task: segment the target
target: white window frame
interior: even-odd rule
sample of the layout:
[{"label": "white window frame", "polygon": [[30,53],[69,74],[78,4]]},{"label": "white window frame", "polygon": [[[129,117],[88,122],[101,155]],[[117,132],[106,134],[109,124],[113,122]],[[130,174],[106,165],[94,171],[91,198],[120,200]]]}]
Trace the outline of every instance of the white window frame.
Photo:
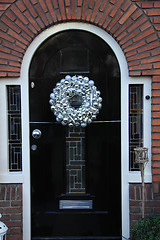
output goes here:
[{"label": "white window frame", "polygon": [[[149,157],[149,161],[146,166],[145,169],[145,182],[152,182],[151,165],[151,80],[150,78],[142,77],[140,78],[130,78],[130,79],[128,87],[128,92],[129,90],[129,85],[133,85],[134,84],[139,85],[143,85],[143,146],[148,148]],[[141,183],[141,172],[139,171],[129,171],[128,175],[128,179],[129,183]],[[150,98],[147,100],[146,98],[147,94]],[[129,91],[128,93],[128,103],[129,101]],[[128,107],[128,112],[129,110],[129,105]],[[129,117],[129,112],[128,115]]]},{"label": "white window frame", "polygon": [[[30,191],[30,160],[29,127],[29,95],[28,91],[29,75],[29,67],[33,56],[38,47],[48,38],[53,35],[64,30],[74,29],[87,31],[97,35],[101,38],[111,47],[115,54],[119,63],[121,75],[121,173],[122,191],[121,195],[122,203],[122,236],[129,238],[130,229],[129,225],[129,183],[134,183],[141,182],[140,172],[129,172],[129,106],[128,102],[129,92],[129,84],[144,84],[144,96],[149,95],[151,96],[151,78],[147,77],[141,77],[135,78],[129,77],[128,66],[123,51],[115,40],[106,32],[100,28],[90,24],[84,23],[77,23],[73,22],[71,23],[62,23],[51,27],[39,34],[32,42],[26,51],[23,60],[21,68],[21,74],[19,78],[10,78],[0,79],[0,112],[1,116],[0,121],[0,165],[0,183],[23,183],[23,240],[31,240],[31,221],[30,210],[31,206]],[[22,119],[22,172],[8,172],[8,124],[6,112],[7,106],[7,96],[6,85],[14,85],[21,85],[21,99],[22,109],[21,113]],[[149,148],[149,155],[151,155],[151,100],[144,100],[144,146]],[[145,182],[152,182],[151,169],[151,161],[147,167],[145,173]]]}]

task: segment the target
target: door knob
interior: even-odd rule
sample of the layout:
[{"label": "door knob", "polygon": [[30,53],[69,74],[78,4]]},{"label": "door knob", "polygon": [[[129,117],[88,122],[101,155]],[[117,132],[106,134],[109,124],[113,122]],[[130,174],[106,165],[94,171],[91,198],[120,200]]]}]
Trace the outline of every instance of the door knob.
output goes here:
[{"label": "door knob", "polygon": [[33,130],[32,134],[33,138],[38,139],[40,138],[42,134],[40,130],[38,129],[34,129],[36,130]]}]

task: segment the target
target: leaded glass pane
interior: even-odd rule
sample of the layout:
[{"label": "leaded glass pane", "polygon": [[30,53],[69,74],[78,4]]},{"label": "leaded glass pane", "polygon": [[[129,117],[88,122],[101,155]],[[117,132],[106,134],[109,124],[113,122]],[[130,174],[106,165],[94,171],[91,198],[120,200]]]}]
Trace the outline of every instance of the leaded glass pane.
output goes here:
[{"label": "leaded glass pane", "polygon": [[7,85],[8,103],[8,134],[9,154],[9,170],[12,171],[21,171],[22,169],[22,146],[21,127],[21,90],[20,86],[16,85],[9,85],[8,87]]},{"label": "leaded glass pane", "polygon": [[137,147],[143,147],[143,85],[138,85],[134,84],[129,86],[129,157],[130,167],[130,171],[135,171],[139,170],[139,168],[137,164],[135,162],[134,148]]},{"label": "leaded glass pane", "polygon": [[85,175],[85,151],[84,153],[85,129],[80,127],[79,127],[77,128],[67,128],[66,145],[66,164],[67,184],[67,193],[84,193],[86,192]]}]

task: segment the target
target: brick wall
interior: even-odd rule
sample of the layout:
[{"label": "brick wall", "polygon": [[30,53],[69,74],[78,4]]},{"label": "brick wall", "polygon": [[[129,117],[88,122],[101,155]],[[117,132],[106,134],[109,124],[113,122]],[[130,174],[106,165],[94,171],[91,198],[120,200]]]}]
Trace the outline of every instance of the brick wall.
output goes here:
[{"label": "brick wall", "polygon": [[[130,220],[131,226],[134,226],[135,222],[138,220],[142,217],[142,189],[141,184],[130,184],[129,189],[130,207]],[[153,192],[153,188],[152,184],[145,184],[145,217],[160,217],[160,196],[159,198],[155,198]]]},{"label": "brick wall", "polygon": [[24,53],[34,38],[45,29],[52,25],[63,22],[70,21],[78,21],[89,22],[102,28],[114,37],[121,47],[125,54],[128,62],[129,70],[131,76],[150,75],[160,75],[160,69],[158,68],[160,61],[158,57],[160,52],[160,39],[159,26],[160,6],[158,2],[151,3],[143,2],[127,0],[80,0],[76,1],[66,0],[46,0],[48,1],[40,0],[7,0],[9,1],[2,0],[0,6],[0,13],[1,21],[0,26],[1,44],[0,53],[1,51],[0,71],[1,69],[0,75],[3,77],[9,76],[18,77],[20,74],[20,68]]},{"label": "brick wall", "polygon": [[0,212],[2,215],[1,221],[5,223],[6,224],[8,228],[7,235],[7,240],[22,240],[22,185],[20,184],[0,184]]}]

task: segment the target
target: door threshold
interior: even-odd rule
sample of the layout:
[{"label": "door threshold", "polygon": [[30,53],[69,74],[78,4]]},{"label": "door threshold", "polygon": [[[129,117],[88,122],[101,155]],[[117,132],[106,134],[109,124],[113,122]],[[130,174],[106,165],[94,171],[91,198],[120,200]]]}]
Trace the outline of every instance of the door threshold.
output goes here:
[{"label": "door threshold", "polygon": [[109,237],[103,236],[95,236],[93,237],[89,236],[85,236],[79,237],[74,236],[70,237],[33,237],[32,240],[122,240],[122,237],[118,236],[107,236]]}]

